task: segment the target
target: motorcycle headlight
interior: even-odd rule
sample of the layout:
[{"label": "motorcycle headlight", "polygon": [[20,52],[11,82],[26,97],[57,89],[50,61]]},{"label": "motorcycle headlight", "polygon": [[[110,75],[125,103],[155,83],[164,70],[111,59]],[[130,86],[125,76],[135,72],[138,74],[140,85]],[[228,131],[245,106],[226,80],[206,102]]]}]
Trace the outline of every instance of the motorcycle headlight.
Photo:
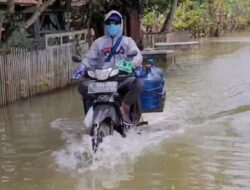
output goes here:
[{"label": "motorcycle headlight", "polygon": [[104,80],[108,79],[110,74],[112,70],[110,67],[109,69],[98,70],[100,69],[95,70],[95,75],[98,80]]}]

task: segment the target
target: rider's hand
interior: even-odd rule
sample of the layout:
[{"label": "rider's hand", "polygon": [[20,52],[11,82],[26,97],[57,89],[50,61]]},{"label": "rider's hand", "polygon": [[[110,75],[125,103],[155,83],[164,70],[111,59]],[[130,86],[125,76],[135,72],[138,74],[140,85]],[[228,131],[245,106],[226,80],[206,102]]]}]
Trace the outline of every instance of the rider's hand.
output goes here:
[{"label": "rider's hand", "polygon": [[135,77],[139,78],[142,74],[143,70],[143,68],[141,66],[136,66],[135,71],[134,69]]},{"label": "rider's hand", "polygon": [[87,68],[86,67],[84,64],[80,64],[77,69],[73,72],[71,79],[74,80],[78,80],[84,77],[86,73]]}]

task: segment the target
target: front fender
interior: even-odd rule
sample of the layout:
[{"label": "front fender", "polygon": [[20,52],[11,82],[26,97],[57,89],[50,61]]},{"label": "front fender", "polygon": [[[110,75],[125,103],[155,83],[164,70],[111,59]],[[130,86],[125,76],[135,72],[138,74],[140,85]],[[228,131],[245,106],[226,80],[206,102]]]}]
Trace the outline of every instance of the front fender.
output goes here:
[{"label": "front fender", "polygon": [[106,104],[102,105],[98,105],[94,106],[93,115],[93,124],[98,124],[102,122],[107,118],[111,118],[112,120],[115,124],[119,124],[120,120],[120,119],[116,111],[115,107],[110,105],[105,105]]}]

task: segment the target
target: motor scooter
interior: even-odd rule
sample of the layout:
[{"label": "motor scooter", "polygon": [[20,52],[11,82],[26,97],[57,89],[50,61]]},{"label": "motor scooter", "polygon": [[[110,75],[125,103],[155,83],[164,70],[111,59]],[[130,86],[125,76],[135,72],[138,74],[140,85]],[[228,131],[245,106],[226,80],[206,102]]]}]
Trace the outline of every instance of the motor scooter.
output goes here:
[{"label": "motor scooter", "polygon": [[[121,102],[121,98],[118,92],[118,81],[121,81],[127,77],[134,76],[134,71],[133,64],[127,60],[123,60],[119,62],[119,63],[112,67],[103,67],[104,64],[97,65],[96,67],[87,70],[87,77],[93,81],[88,84],[88,95],[92,96],[94,100],[92,106],[88,111],[85,118],[85,123],[88,123],[90,126],[90,134],[92,138],[92,147],[94,152],[96,152],[100,143],[102,142],[104,137],[111,135],[113,135],[113,131],[117,131],[122,137],[126,137],[126,132],[129,128],[138,126],[147,125],[147,121],[142,121],[141,116],[140,98],[131,105],[128,118],[129,117],[132,122],[132,125],[128,125],[123,122],[123,118],[120,110]],[[74,62],[81,62],[81,58],[77,56],[73,56],[72,58]],[[128,53],[128,57],[131,57],[135,55],[135,52],[131,51],[133,52]],[[121,66],[118,69],[117,66]]]}]

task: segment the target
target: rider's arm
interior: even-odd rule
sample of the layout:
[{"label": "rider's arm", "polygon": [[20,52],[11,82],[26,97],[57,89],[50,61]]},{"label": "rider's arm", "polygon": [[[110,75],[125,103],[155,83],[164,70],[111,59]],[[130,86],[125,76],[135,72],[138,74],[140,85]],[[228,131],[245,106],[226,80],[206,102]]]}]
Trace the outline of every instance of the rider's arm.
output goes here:
[{"label": "rider's arm", "polygon": [[128,38],[129,40],[129,44],[128,42],[129,46],[128,46],[130,51],[130,49],[136,49],[137,51],[137,55],[133,57],[132,61],[136,67],[141,67],[142,65],[143,58],[141,53],[135,42],[132,38]]},{"label": "rider's arm", "polygon": [[73,73],[71,77],[72,80],[78,80],[83,78],[85,74],[86,70],[86,66],[82,64],[81,63]]},{"label": "rider's arm", "polygon": [[97,59],[98,55],[98,49],[96,41],[94,41],[90,48],[90,49],[86,54],[82,61],[77,68],[73,73],[71,79],[74,80],[78,80],[84,77],[86,72],[87,68],[89,68],[93,67],[96,59]]},{"label": "rider's arm", "polygon": [[98,39],[94,41],[89,50],[86,54],[84,58],[83,59],[82,64],[83,64],[88,68],[92,68],[96,62],[98,58],[99,51],[98,44],[98,40],[100,39]]}]

